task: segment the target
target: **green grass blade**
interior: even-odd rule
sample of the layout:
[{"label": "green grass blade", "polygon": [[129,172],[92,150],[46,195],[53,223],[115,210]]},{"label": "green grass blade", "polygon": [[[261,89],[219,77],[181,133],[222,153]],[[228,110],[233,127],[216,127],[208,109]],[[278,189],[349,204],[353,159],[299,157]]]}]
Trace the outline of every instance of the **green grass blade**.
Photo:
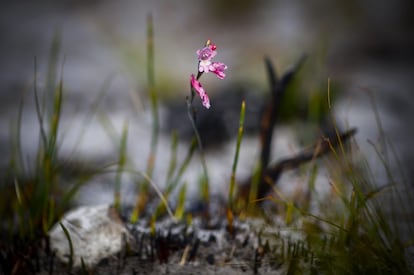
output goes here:
[{"label": "green grass blade", "polygon": [[170,158],[168,170],[167,175],[166,182],[169,182],[172,177],[177,165],[177,155],[178,137],[177,132],[174,130],[171,135],[171,158]]},{"label": "green grass blade", "polygon": [[34,63],[34,95],[36,111],[37,116],[39,124],[41,140],[43,144],[43,148],[47,149],[47,138],[44,126],[44,124],[43,120],[44,114],[41,110],[41,109],[37,87],[37,60],[35,56]]},{"label": "green grass blade", "polygon": [[182,163],[178,169],[178,171],[176,175],[173,179],[168,182],[166,190],[166,193],[170,193],[175,189],[179,182],[182,176],[187,169],[190,162],[194,154],[195,150],[197,147],[197,142],[195,138],[194,138],[191,143],[186,156]]},{"label": "green grass blade", "polygon": [[[78,147],[79,147],[86,133],[88,128],[92,122],[94,117],[98,114],[98,109],[105,96],[107,95],[108,91],[114,76],[110,75],[104,80],[99,90],[98,91],[96,96],[94,96],[94,100],[87,109],[86,113],[82,121],[83,131],[80,131],[75,139],[74,145],[67,159],[73,159],[78,151]],[[67,125],[67,129],[72,129],[71,125]],[[62,136],[66,136],[66,131],[62,132]],[[75,121],[74,119],[71,124]]]},{"label": "green grass blade", "polygon": [[[169,195],[173,192],[178,185],[182,176],[188,167],[188,166],[197,147],[197,143],[195,139],[193,139],[191,144],[190,145],[188,152],[185,158],[181,164],[178,170],[177,174],[173,179],[169,178],[164,194],[165,198],[168,199]],[[165,205],[165,203],[161,200],[158,206],[156,211],[157,215],[161,213],[165,210],[166,210]],[[137,217],[134,214],[133,218]],[[182,192],[182,189],[179,191]]]},{"label": "green grass blade", "polygon": [[179,191],[178,200],[177,206],[175,211],[175,215],[174,215],[177,220],[181,220],[183,218],[185,210],[185,205],[187,188],[187,184],[185,183],[184,183]]},{"label": "green grass blade", "polygon": [[15,179],[14,182],[16,197],[19,204],[19,205],[23,205],[23,202],[21,193],[19,185],[17,179]]},{"label": "green grass blade", "polygon": [[[146,173],[138,172],[147,182],[151,185],[163,204],[169,216],[174,220],[175,220],[174,214],[173,213],[171,209],[167,200],[166,196],[164,196],[159,188],[156,183],[152,181],[152,180]],[[131,222],[134,223],[136,222],[140,213],[135,211],[140,210],[136,208],[135,208],[131,216]]]},{"label": "green grass blade", "polygon": [[100,111],[99,110],[98,117],[99,121],[103,128],[106,134],[111,141],[113,146],[116,147],[118,147],[119,143],[119,137],[116,132],[117,132],[116,129],[108,116],[104,112]]},{"label": "green grass blade", "polygon": [[153,21],[152,16],[150,13],[147,17],[147,72],[149,91],[149,95],[151,102],[152,117],[153,121],[152,126],[152,133],[151,140],[150,151],[147,162],[147,175],[151,178],[154,168],[156,155],[156,151],[159,137],[159,125],[158,102],[158,94],[155,87],[154,50],[154,44]]},{"label": "green grass blade", "polygon": [[243,99],[241,106],[240,114],[239,125],[237,140],[236,149],[233,162],[231,175],[229,188],[228,199],[228,207],[233,211],[234,211],[233,198],[235,190],[236,180],[236,172],[239,156],[240,148],[244,130],[244,126],[245,114],[246,105],[244,100]]},{"label": "green grass blade", "polygon": [[[151,179],[154,170],[156,157],[156,152],[158,143],[159,135],[159,125],[158,102],[158,94],[155,85],[154,50],[154,43],[153,22],[152,15],[148,13],[147,20],[147,76],[149,97],[151,102],[152,120],[153,118],[152,129],[152,134],[151,138],[150,151],[148,156],[147,161],[146,175]],[[138,182],[140,189],[138,196],[137,194],[136,204],[131,217],[131,221],[135,222],[138,218],[140,212],[146,203],[149,195],[149,182],[145,180],[146,181]]]},{"label": "green grass blade", "polygon": [[123,128],[120,147],[119,150],[119,155],[118,168],[116,174],[115,182],[114,201],[114,205],[115,209],[120,210],[121,198],[121,181],[122,175],[126,161],[127,157],[127,152],[126,154],[127,147],[128,125],[127,121],[126,123],[125,121]]},{"label": "green grass blade", "polygon": [[11,147],[12,149],[11,158],[9,162],[8,167],[6,171],[6,179],[12,179],[20,173],[24,173],[26,169],[25,166],[22,155],[21,138],[22,117],[24,105],[24,95],[22,95],[20,99],[18,110],[17,118],[17,122],[11,124],[10,129],[10,134],[11,132],[10,139],[12,144]]},{"label": "green grass blade", "polygon": [[69,232],[65,226],[64,226],[62,222],[59,223],[59,224],[62,229],[64,233],[66,238],[67,238],[69,246],[69,253],[70,251],[69,257],[69,261],[68,266],[69,264],[69,269],[71,269],[73,265],[73,261],[74,253],[73,244]]},{"label": "green grass blade", "polygon": [[258,198],[258,189],[261,179],[261,172],[262,168],[261,166],[261,162],[259,161],[255,167],[249,192],[248,197],[247,209],[248,213],[253,213],[255,208],[256,200],[262,198]]},{"label": "green grass blade", "polygon": [[56,84],[56,73],[58,69],[59,56],[61,47],[61,39],[59,31],[55,31],[51,45],[48,62],[47,72],[46,85],[46,92],[44,100],[47,102],[45,106],[47,115],[51,114],[53,107],[53,103],[52,99],[54,96]]},{"label": "green grass blade", "polygon": [[209,183],[208,178],[205,177],[205,175],[201,175],[199,181],[200,199],[201,201],[205,203],[205,205],[206,205],[204,210],[206,211],[205,213],[207,216],[208,218],[209,214],[208,211],[209,207],[210,195]]},{"label": "green grass blade", "polygon": [[56,144],[57,140],[60,121],[63,93],[63,78],[61,78],[58,85],[54,98],[53,112],[52,115],[50,123],[49,144],[48,149],[48,153],[51,158],[54,159],[57,152],[57,148]]}]

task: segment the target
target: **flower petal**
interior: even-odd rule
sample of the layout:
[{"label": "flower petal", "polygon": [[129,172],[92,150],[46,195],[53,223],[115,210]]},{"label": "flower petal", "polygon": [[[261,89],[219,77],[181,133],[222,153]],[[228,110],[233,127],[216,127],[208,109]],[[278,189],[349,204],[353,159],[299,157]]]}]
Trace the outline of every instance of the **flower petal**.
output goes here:
[{"label": "flower petal", "polygon": [[211,65],[211,61],[207,60],[201,60],[203,61],[199,61],[199,72],[204,72],[208,73],[209,71],[209,69]]},{"label": "flower petal", "polygon": [[192,73],[190,80],[191,86],[195,89],[196,93],[200,96],[202,103],[203,106],[208,109],[211,107],[208,95],[204,89],[201,84],[198,80],[197,81],[195,77]]},{"label": "flower petal", "polygon": [[217,75],[218,78],[223,79],[224,79],[226,75],[223,71],[227,69],[227,65],[223,64],[225,63],[217,62],[212,62],[210,66],[209,67],[209,71],[210,71]]},{"label": "flower petal", "polygon": [[215,45],[210,45],[196,51],[197,56],[199,61],[209,61],[214,57],[215,57],[217,53]]}]

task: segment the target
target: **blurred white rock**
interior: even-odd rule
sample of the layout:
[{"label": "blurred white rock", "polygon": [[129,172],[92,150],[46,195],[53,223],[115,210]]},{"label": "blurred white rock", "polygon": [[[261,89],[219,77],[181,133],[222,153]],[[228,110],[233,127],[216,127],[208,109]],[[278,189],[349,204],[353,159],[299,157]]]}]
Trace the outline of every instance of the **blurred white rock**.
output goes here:
[{"label": "blurred white rock", "polygon": [[69,263],[71,255],[70,243],[60,223],[66,228],[70,236],[73,248],[72,263],[74,268],[81,266],[82,260],[86,266],[92,266],[97,264],[103,259],[114,255],[122,250],[123,248],[132,238],[115,209],[109,205],[99,205],[97,206],[86,206],[75,209],[65,214],[61,221],[54,225],[49,233],[51,250],[56,252],[57,257],[64,263]]}]

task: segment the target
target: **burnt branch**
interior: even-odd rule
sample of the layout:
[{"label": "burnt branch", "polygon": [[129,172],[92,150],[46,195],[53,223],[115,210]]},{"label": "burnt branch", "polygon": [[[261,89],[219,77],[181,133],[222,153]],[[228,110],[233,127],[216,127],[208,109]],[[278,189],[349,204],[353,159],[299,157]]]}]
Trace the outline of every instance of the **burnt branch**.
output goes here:
[{"label": "burnt branch", "polygon": [[271,61],[268,57],[265,58],[265,62],[267,74],[269,79],[270,86],[271,98],[266,105],[260,123],[260,131],[261,153],[260,160],[262,168],[266,168],[269,164],[271,152],[271,145],[273,134],[274,127],[277,121],[277,118],[282,100],[287,88],[294,76],[301,66],[305,60],[305,56],[302,56],[295,66],[294,65],[291,69],[284,73],[282,77],[279,80],[273,65]]},{"label": "burnt branch", "polygon": [[[312,160],[320,157],[330,152],[343,143],[346,143],[357,132],[356,128],[353,128],[332,138],[323,137],[312,146],[289,158],[283,159],[263,170],[258,192],[258,198],[263,198],[270,192],[273,185],[276,184],[282,173],[288,170],[295,169],[301,165]],[[250,189],[252,181],[252,176],[250,176],[246,183],[242,184],[239,189],[239,196],[242,198],[248,198],[248,193]]]}]

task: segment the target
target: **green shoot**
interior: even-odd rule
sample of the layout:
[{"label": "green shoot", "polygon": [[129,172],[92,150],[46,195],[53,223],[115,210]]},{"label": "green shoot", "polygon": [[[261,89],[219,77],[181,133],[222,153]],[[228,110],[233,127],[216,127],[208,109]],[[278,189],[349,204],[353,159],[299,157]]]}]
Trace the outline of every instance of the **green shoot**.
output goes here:
[{"label": "green shoot", "polygon": [[114,201],[114,205],[115,209],[120,210],[121,198],[121,179],[124,168],[126,161],[127,140],[128,132],[128,124],[129,123],[125,122],[123,128],[120,147],[119,150],[119,155],[118,168],[116,174],[115,182]]},{"label": "green shoot", "polygon": [[233,209],[234,205],[233,204],[233,199],[236,182],[236,171],[239,157],[239,153],[242,139],[244,130],[244,126],[245,114],[246,105],[244,100],[243,99],[241,106],[238,134],[237,139],[236,149],[232,167],[232,171],[231,175],[230,182],[228,197],[228,202],[229,208]]},{"label": "green shoot", "polygon": [[183,219],[185,208],[186,195],[187,185],[188,184],[184,183],[179,191],[178,200],[177,206],[175,212],[175,217],[178,221],[179,220]]},{"label": "green shoot", "polygon": [[239,156],[240,148],[244,130],[245,111],[246,107],[245,101],[243,100],[241,104],[241,105],[238,134],[237,138],[236,149],[232,167],[232,170],[230,180],[229,190],[228,197],[227,214],[228,222],[230,230],[232,229],[233,220],[234,204],[234,198],[233,198],[235,190],[236,182],[236,172]]},{"label": "green shoot", "polygon": [[[194,138],[190,146],[186,157],[181,164],[177,172],[177,174],[174,178],[173,175],[175,170],[176,162],[176,156],[177,138],[176,133],[173,133],[172,138],[172,154],[170,163],[169,168],[167,180],[167,185],[164,192],[164,196],[167,201],[169,197],[178,185],[183,174],[187,168],[192,158],[194,152],[196,148],[196,141]],[[155,211],[156,215],[157,216],[165,212],[165,205],[161,200]]]},{"label": "green shoot", "polygon": [[175,177],[172,177],[172,180],[170,179],[167,184],[166,191],[167,194],[170,194],[176,187],[179,183],[182,176],[188,167],[192,158],[197,147],[197,143],[196,139],[193,139],[190,145],[186,156],[179,168]]},{"label": "green shoot", "polygon": [[68,230],[67,229],[63,224],[61,221],[59,224],[63,231],[68,241],[70,254],[69,255],[69,261],[68,266],[69,264],[69,269],[71,269],[73,265],[73,262],[74,252],[72,240]]},{"label": "green shoot", "polygon": [[169,166],[167,174],[166,181],[167,183],[173,176],[173,174],[176,168],[177,162],[177,152],[178,140],[178,136],[176,131],[173,131],[171,137],[171,157],[169,162]]},{"label": "green shoot", "polygon": [[156,151],[158,142],[159,130],[159,125],[158,102],[158,95],[155,86],[155,81],[154,74],[155,76],[154,61],[154,44],[153,21],[152,16],[150,13],[147,17],[147,75],[148,81],[149,95],[151,103],[152,116],[153,120],[152,127],[152,134],[151,141],[150,152],[147,163],[147,175],[151,178],[154,168]]},{"label": "green shoot", "polygon": [[262,198],[258,198],[258,193],[259,185],[261,181],[261,173],[262,169],[261,165],[259,161],[254,169],[254,172],[250,189],[248,194],[247,211],[247,212],[251,214],[255,212],[254,211],[256,207],[256,201]]},{"label": "green shoot", "polygon": [[[154,52],[154,45],[153,22],[152,16],[150,13],[147,17],[147,75],[148,81],[149,95],[151,102],[152,118],[153,118],[151,143],[150,148],[150,152],[147,161],[147,166],[146,173],[151,179],[154,170],[157,146],[159,137],[159,126],[158,103],[158,95],[155,86]],[[140,193],[137,195],[136,204],[131,217],[131,222],[136,222],[140,214],[145,206],[149,196],[149,188],[148,183],[149,182],[145,181],[141,183]]]}]

